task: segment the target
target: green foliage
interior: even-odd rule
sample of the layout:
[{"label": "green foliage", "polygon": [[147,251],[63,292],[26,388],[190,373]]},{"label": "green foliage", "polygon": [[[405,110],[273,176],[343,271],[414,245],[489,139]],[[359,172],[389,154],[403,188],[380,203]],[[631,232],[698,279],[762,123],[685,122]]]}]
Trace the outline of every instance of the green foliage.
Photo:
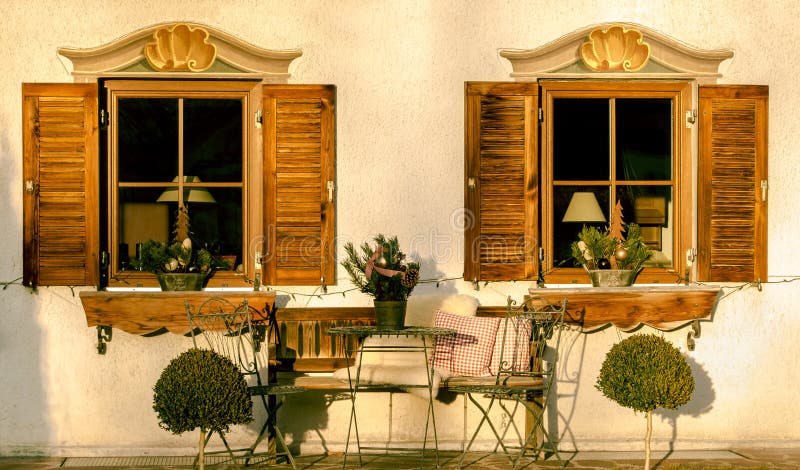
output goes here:
[{"label": "green foliage", "polygon": [[140,259],[131,260],[131,265],[134,269],[156,273],[171,272],[181,273],[192,272],[204,273],[209,271],[214,264],[213,256],[205,249],[193,250],[191,240],[187,238],[182,241],[175,241],[169,244],[151,240],[146,241],[142,246]]},{"label": "green foliage", "polygon": [[614,345],[608,353],[602,366],[595,386],[603,395],[624,407],[644,412],[651,411],[657,408],[674,409],[690,401],[694,390],[694,379],[689,365],[678,349],[662,338],[655,335],[634,335]]},{"label": "green foliage", "polygon": [[171,361],[162,373],[154,388],[154,400],[153,407],[159,417],[159,427],[175,434],[179,434],[196,429],[228,432],[229,425],[246,424],[253,420],[251,399],[246,381],[237,367],[228,359],[213,351],[193,348],[183,353]]},{"label": "green foliage", "polygon": [[[596,263],[598,259],[616,260],[617,269],[621,269],[638,271],[652,255],[652,251],[645,244],[641,236],[641,229],[636,223],[625,224],[627,235],[626,239],[621,243],[607,231],[603,232],[592,226],[584,226],[578,236],[578,240],[571,244],[571,253],[575,261],[580,265],[584,265],[589,269],[598,269]],[[625,257],[616,256],[619,248],[624,248]],[[585,250],[581,249],[580,242],[585,244]]]},{"label": "green foliage", "polygon": [[[341,264],[350,276],[351,281],[360,291],[371,295],[377,300],[406,300],[416,285],[419,279],[419,264],[414,262],[405,262],[406,255],[400,251],[397,237],[387,238],[382,234],[378,234],[373,238],[376,245],[374,249],[365,241],[360,247],[360,253],[352,243],[347,243],[344,247],[347,257]],[[368,278],[367,274],[368,266],[375,256],[374,267],[400,272],[392,276],[386,276],[374,269]],[[379,255],[375,257],[376,251],[380,251]]]}]

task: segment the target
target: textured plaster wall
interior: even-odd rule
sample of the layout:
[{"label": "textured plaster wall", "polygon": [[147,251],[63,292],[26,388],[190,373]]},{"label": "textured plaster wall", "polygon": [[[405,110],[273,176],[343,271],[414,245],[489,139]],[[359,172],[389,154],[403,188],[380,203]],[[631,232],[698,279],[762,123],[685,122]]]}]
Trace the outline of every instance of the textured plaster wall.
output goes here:
[{"label": "textured plaster wall", "polygon": [[[586,25],[615,20],[641,23],[696,47],[734,49],[735,57],[723,65],[723,82],[770,85],[770,155],[769,250],[770,282],[798,276],[800,214],[794,183],[799,180],[800,124],[795,114],[800,105],[793,44],[800,42],[796,23],[800,6],[795,0],[755,1],[640,1],[570,0],[548,1],[228,1],[4,0],[0,22],[0,176],[0,217],[6,227],[0,233],[0,282],[21,277],[21,82],[70,82],[71,77],[55,52],[58,46],[93,47],[157,22],[187,20],[215,26],[260,46],[274,49],[301,48],[304,54],[292,67],[291,83],[331,83],[337,85],[338,250],[346,240],[359,242],[377,232],[394,233],[424,265],[422,277],[458,277],[462,274],[461,223],[463,158],[463,82],[469,80],[508,80],[509,65],[498,57],[498,48],[533,48]],[[168,334],[148,339],[116,331],[106,356],[95,354],[95,330],[87,328],[76,292],[66,288],[43,288],[33,295],[16,282],[0,292],[0,454],[37,453],[68,455],[182,452],[194,446],[194,435],[178,437],[159,429],[151,408],[152,386],[167,361],[190,345],[187,339]],[[795,308],[800,282],[772,284],[733,292],[720,302],[713,323],[705,323],[695,351],[688,353],[698,384],[695,400],[681,410],[659,414],[654,435],[657,448],[707,448],[734,445],[800,445],[799,370],[794,359],[800,352],[796,337],[800,322]],[[644,419],[602,397],[593,387],[604,353],[625,334],[608,329],[591,335],[572,333],[563,342],[557,416],[550,417],[565,447],[639,449]],[[290,440],[306,447],[340,449],[349,411],[348,402],[325,403],[322,396],[312,394],[288,401],[281,418]],[[521,297],[528,283],[493,283],[475,292],[467,282],[446,282],[437,292],[472,292],[485,305],[503,304],[507,295]],[[394,396],[394,437],[415,439],[421,419],[414,397]],[[437,409],[440,438],[452,444],[461,436],[461,401]],[[387,416],[386,400],[376,396],[364,401],[361,416],[372,418],[361,430],[368,437],[376,436]],[[351,293],[322,299],[298,297],[290,305],[367,305],[370,299]],[[664,335],[685,351],[686,329]],[[239,430],[233,440],[245,439],[252,431]],[[431,285],[418,289],[422,293],[436,290]]]}]

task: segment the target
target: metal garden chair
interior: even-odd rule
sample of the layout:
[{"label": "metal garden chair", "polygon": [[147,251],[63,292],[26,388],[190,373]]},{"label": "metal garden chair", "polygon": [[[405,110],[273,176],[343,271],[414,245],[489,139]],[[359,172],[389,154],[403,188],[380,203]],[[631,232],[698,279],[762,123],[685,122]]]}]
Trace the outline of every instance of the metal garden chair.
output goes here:
[{"label": "metal garden chair", "polygon": [[[253,445],[247,448],[231,449],[224,434],[217,432],[224,444],[227,452],[235,465],[235,453],[240,453],[246,465],[256,457],[267,457],[259,460],[273,463],[284,457],[292,467],[296,468],[295,462],[276,423],[276,412],[280,405],[279,398],[286,395],[305,391],[300,387],[272,384],[269,380],[269,346],[265,347],[263,343],[274,323],[267,325],[251,322],[251,310],[246,299],[238,306],[225,299],[213,298],[204,302],[194,311],[189,303],[185,302],[192,339],[196,348],[209,348],[233,361],[238,367],[248,382],[251,395],[259,397],[266,414],[265,420]],[[256,454],[256,449],[265,437],[273,431],[276,442],[269,442],[269,449],[266,453]],[[206,438],[206,444],[214,433],[209,432]]]},{"label": "metal garden chair", "polygon": [[[497,341],[492,362],[493,380],[453,386],[449,390],[465,394],[465,439],[467,398],[480,412],[481,418],[466,446],[462,443],[463,450],[459,466],[464,465],[464,457],[470,450],[481,428],[486,425],[490,428],[496,440],[495,453],[499,447],[508,455],[513,467],[516,467],[522,457],[529,456],[538,459],[551,453],[562,463],[557,447],[557,443],[551,442],[543,421],[550,399],[556,399],[551,390],[556,374],[557,355],[561,332],[564,328],[565,300],[556,305],[537,297],[529,297],[519,306],[509,297],[505,316],[498,329]],[[530,420],[526,430],[519,429],[513,417],[519,409],[525,410]]]}]

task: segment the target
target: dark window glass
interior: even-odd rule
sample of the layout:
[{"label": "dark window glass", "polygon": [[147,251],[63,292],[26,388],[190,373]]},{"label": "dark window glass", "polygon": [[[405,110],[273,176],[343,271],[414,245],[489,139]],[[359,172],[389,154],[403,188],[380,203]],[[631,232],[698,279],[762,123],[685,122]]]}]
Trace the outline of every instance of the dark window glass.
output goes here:
[{"label": "dark window glass", "polygon": [[178,175],[178,148],[179,144],[178,99],[140,98],[121,98],[118,103],[117,118],[116,129],[118,133],[119,182],[170,182]]},{"label": "dark window glass", "polygon": [[672,134],[671,117],[672,105],[670,99],[616,99],[616,136],[617,178],[623,180],[669,180],[671,176]]},{"label": "dark window glass", "polygon": [[242,182],[242,143],[243,139],[242,122],[242,101],[235,99],[184,99],[184,174],[198,177],[205,182]]},{"label": "dark window glass", "polygon": [[610,146],[609,103],[609,99],[580,99],[558,98],[553,100],[553,180],[609,180],[609,152]]}]

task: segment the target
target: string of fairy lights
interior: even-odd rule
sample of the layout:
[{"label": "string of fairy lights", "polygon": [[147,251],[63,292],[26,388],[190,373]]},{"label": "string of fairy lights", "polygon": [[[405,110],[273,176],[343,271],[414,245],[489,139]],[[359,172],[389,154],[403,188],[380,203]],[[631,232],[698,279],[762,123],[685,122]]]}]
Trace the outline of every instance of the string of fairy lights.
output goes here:
[{"label": "string of fairy lights", "polygon": [[[295,302],[304,299],[318,299],[323,300],[327,297],[336,296],[346,297],[348,293],[357,292],[361,289],[354,287],[332,290],[326,285],[317,286],[311,293],[271,286],[263,286],[263,289],[291,297]],[[761,291],[763,285],[792,283],[800,281],[800,275],[780,275],[771,277],[781,279],[753,282],[745,282],[737,284],[720,286],[720,285],[702,282],[692,282],[688,285],[719,287],[724,292],[719,300],[722,300],[733,294],[749,288],[755,288]],[[476,291],[495,285],[522,282],[532,282],[528,280],[494,281],[466,281],[463,276],[452,276],[420,279],[417,284],[434,284],[437,289],[444,283],[463,281],[470,282]],[[0,281],[3,291],[13,285],[22,285],[22,276],[9,281]],[[76,286],[67,286],[74,292]],[[682,283],[684,279],[676,278]]]}]

